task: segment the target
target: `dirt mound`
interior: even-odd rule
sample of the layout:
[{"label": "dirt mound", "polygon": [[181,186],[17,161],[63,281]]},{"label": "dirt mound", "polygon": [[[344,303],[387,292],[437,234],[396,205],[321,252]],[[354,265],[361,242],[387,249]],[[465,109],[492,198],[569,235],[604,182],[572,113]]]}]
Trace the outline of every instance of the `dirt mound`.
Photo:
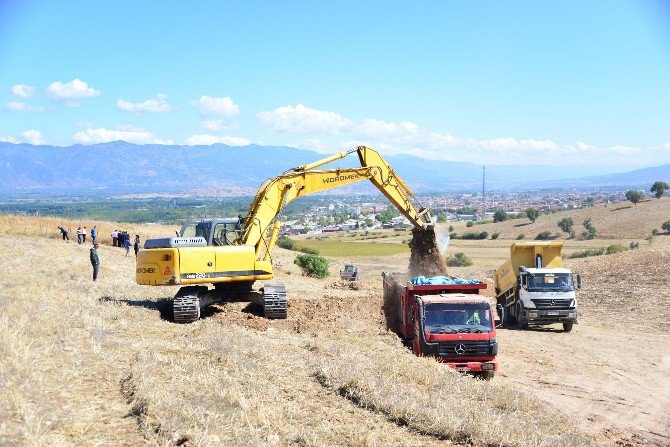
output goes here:
[{"label": "dirt mound", "polygon": [[643,328],[665,331],[670,314],[670,290],[667,285],[670,277],[670,250],[636,250],[617,254],[574,260],[570,260],[569,267],[582,276],[583,287],[579,294],[579,306],[583,314],[597,314],[602,322],[608,324],[614,321],[617,326],[622,324]]},{"label": "dirt mound", "polygon": [[445,260],[435,231],[434,227],[424,228],[414,228],[412,231],[412,240],[408,243],[411,251],[408,271],[411,276],[423,275],[427,277],[447,274],[447,268]]}]

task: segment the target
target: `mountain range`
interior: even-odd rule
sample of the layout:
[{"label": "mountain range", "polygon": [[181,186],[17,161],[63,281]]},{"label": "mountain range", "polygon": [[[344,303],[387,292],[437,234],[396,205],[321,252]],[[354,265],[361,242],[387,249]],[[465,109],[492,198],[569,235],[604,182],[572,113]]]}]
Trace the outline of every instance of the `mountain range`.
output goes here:
[{"label": "mountain range", "polygon": [[[27,144],[0,143],[0,194],[37,193],[41,194],[86,193],[120,194],[135,193],[175,193],[193,191],[214,191],[224,195],[252,195],[263,181],[296,166],[318,160],[326,156],[320,153],[282,146],[277,147],[252,145],[237,148],[217,143],[211,146],[137,145],[121,141],[93,145],[53,146],[35,146]],[[590,175],[595,168],[587,166],[548,166],[498,165],[486,165],[486,190],[571,189],[623,188],[636,187],[647,189],[656,180],[670,181],[670,164],[617,173]],[[480,191],[482,183],[482,165],[464,162],[430,160],[408,155],[392,155],[385,158],[413,190],[420,193]],[[357,157],[350,157],[323,167],[356,167]]]}]

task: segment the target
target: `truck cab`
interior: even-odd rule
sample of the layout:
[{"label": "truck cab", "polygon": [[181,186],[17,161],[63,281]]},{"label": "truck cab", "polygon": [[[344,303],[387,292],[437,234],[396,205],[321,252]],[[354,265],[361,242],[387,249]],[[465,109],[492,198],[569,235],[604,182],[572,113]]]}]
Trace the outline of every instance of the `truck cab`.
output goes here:
[{"label": "truck cab", "polygon": [[577,320],[577,307],[576,290],[581,284],[581,278],[565,268],[522,268],[517,278],[518,292],[518,306],[516,318],[520,326],[525,327],[529,324],[550,324],[558,322],[564,324],[566,330],[571,327]]},{"label": "truck cab", "polygon": [[497,356],[498,348],[496,333],[495,316],[488,298],[478,294],[488,286],[480,282],[441,284],[415,284],[385,272],[383,276],[384,296],[384,310],[387,326],[410,344],[415,355],[432,357],[436,360],[460,371],[472,373],[488,380],[493,377],[498,368]]},{"label": "truck cab", "polygon": [[414,325],[414,335],[412,343],[413,352],[419,356],[429,356],[458,370],[481,374],[487,379],[492,377],[498,368],[496,357],[498,350],[494,317],[489,301],[481,296],[460,294],[442,294],[434,295],[416,296],[413,315]]}]

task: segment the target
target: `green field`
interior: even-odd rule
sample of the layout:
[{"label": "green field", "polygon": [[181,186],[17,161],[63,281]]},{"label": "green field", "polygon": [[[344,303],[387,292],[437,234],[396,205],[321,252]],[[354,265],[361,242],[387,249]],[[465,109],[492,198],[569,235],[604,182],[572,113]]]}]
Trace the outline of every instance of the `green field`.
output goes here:
[{"label": "green field", "polygon": [[387,256],[402,253],[409,253],[409,248],[406,244],[390,243],[358,242],[326,241],[309,241],[301,240],[298,245],[311,248],[318,250],[320,255],[334,257],[358,257],[381,256]]}]

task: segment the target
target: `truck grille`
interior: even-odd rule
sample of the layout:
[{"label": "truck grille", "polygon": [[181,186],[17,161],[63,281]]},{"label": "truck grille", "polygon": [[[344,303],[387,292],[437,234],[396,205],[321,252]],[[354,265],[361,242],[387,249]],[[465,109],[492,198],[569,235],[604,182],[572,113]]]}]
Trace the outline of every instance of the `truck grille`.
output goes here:
[{"label": "truck grille", "polygon": [[533,299],[531,300],[538,309],[552,309],[550,310],[559,309],[569,309],[572,299],[559,299],[544,298],[540,299]]},{"label": "truck grille", "polygon": [[446,357],[473,356],[479,356],[490,355],[489,340],[476,340],[472,341],[444,342],[439,342],[438,351],[439,356]]}]

